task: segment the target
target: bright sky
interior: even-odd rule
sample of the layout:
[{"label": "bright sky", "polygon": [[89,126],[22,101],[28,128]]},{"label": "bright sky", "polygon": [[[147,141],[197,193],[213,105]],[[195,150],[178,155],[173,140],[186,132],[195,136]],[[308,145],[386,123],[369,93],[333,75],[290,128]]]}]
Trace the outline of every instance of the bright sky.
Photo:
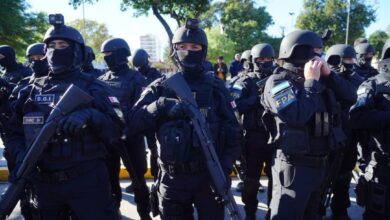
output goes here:
[{"label": "bright sky", "polygon": [[[143,34],[150,33],[156,35],[163,44],[162,49],[167,45],[168,39],[166,32],[155,16],[151,12],[148,16],[134,17],[132,9],[122,12],[120,9],[121,0],[100,0],[93,5],[85,4],[85,18],[98,21],[107,25],[110,34],[116,37],[124,38],[129,44],[132,51],[140,47],[139,36]],[[261,6],[266,6],[266,10],[273,16],[274,24],[267,31],[269,35],[277,36],[281,36],[281,25],[286,28],[286,33],[290,32],[293,28],[297,16],[302,10],[303,0],[257,0],[257,4]],[[83,17],[82,6],[75,10],[68,4],[69,0],[27,0],[32,7],[32,11],[43,11],[49,13],[62,13],[65,18],[65,22]],[[367,0],[367,2],[374,3],[377,8],[377,21],[366,29],[366,36],[377,30],[385,30],[390,23],[390,14],[387,12],[390,7],[390,0]],[[166,17],[173,30],[176,29],[176,24],[173,19]],[[295,13],[292,15],[289,13]]]}]

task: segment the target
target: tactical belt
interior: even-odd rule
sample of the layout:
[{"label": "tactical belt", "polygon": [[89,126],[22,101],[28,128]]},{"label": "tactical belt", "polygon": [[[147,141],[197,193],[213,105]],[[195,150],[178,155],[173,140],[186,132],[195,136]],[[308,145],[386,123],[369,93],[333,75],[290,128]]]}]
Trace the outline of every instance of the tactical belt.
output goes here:
[{"label": "tactical belt", "polygon": [[295,155],[287,155],[285,154],[280,150],[277,151],[277,156],[279,156],[283,157],[290,163],[296,165],[321,168],[327,166],[328,158],[327,156],[315,156]]},{"label": "tactical belt", "polygon": [[79,176],[96,167],[101,161],[97,160],[96,161],[86,162],[79,165],[71,168],[69,169],[58,171],[49,171],[51,172],[43,171],[38,169],[38,178],[43,181],[52,182],[62,182],[70,180],[75,178]]},{"label": "tactical belt", "polygon": [[199,161],[191,161],[193,162],[183,163],[171,163],[173,164],[165,163],[160,163],[160,167],[162,171],[167,173],[171,175],[178,174],[192,174],[201,172],[206,170],[207,168],[207,164],[206,166],[205,162]]}]

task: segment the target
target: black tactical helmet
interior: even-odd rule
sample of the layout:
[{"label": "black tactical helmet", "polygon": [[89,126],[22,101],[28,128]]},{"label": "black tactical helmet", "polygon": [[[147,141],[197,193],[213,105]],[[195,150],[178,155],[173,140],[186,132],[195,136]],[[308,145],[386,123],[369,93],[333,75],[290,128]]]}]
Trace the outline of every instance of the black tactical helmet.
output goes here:
[{"label": "black tactical helmet", "polygon": [[241,59],[240,61],[241,63],[245,61],[245,60],[247,61],[251,61],[251,50],[245,50],[241,55]]},{"label": "black tactical helmet", "polygon": [[[294,57],[297,52],[297,48],[301,49],[305,48],[306,51],[302,51],[302,53],[311,52],[313,48],[322,48],[323,46],[323,41],[321,37],[317,34],[314,32],[306,30],[296,30],[286,35],[282,40],[280,47],[279,55],[279,59],[287,60],[285,59],[295,60],[296,57]],[[314,54],[308,54],[308,55],[307,59],[311,59]]]},{"label": "black tactical helmet", "polygon": [[383,47],[382,52],[381,58],[382,60],[385,59],[390,58],[390,38],[388,39],[387,39]]},{"label": "black tactical helmet", "polygon": [[35,43],[30,45],[29,45],[26,51],[26,57],[28,57],[32,55],[43,55],[44,57],[45,53],[45,44],[43,43]]},{"label": "black tactical helmet", "polygon": [[256,58],[263,57],[268,57],[273,58],[275,57],[275,53],[273,48],[270,44],[266,43],[261,43],[252,47],[251,52],[252,62],[254,63],[256,59]]},{"label": "black tactical helmet", "polygon": [[105,40],[101,46],[101,51],[102,53],[107,52],[112,52],[122,49],[125,51],[125,54],[127,57],[131,55],[131,53],[130,48],[128,44],[124,39],[120,38],[113,38]]},{"label": "black tactical helmet", "polygon": [[357,54],[360,55],[364,55],[370,53],[375,53],[375,49],[374,48],[371,44],[367,43],[361,43],[357,45],[354,48]]},{"label": "black tactical helmet", "polygon": [[[325,60],[332,65],[336,65],[340,64],[342,58],[356,58],[356,53],[353,47],[348,45],[342,44],[338,44],[331,46],[328,50],[326,54]],[[339,62],[334,62],[336,60]]]},{"label": "black tactical helmet", "polygon": [[148,53],[143,49],[137,49],[132,57],[132,62],[134,66],[138,68],[143,66],[148,65],[149,61],[148,62],[149,57]]},{"label": "black tactical helmet", "polygon": [[86,53],[86,61],[91,62],[96,59],[95,54],[92,48],[92,47],[86,45],[85,47]]},{"label": "black tactical helmet", "polygon": [[181,27],[177,29],[173,36],[172,40],[172,44],[174,45],[180,43],[194,43],[199,44],[203,46],[204,56],[205,57],[207,53],[208,42],[207,37],[204,31],[200,28],[199,27],[199,21],[196,19],[189,19],[186,21],[186,25]]}]

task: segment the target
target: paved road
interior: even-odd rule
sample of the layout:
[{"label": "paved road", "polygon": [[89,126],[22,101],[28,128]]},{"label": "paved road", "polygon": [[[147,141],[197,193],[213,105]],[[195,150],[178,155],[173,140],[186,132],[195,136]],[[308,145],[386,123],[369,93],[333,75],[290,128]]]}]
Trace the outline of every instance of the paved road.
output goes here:
[{"label": "paved road", "polygon": [[[134,205],[134,195],[124,192],[124,188],[129,184],[129,180],[122,180],[121,184],[123,192],[123,199],[121,209],[122,215],[124,220],[139,219],[136,211],[136,207]],[[354,220],[362,219],[362,215],[363,209],[356,205],[355,199],[355,195],[353,192],[354,183],[351,183],[350,191],[351,195],[352,205],[350,209],[348,210],[351,218]],[[264,219],[265,214],[267,209],[266,206],[266,192],[258,193],[258,198],[260,202],[258,208],[257,219]],[[240,209],[242,213],[244,213],[243,206],[243,202],[242,204],[241,198],[234,188],[233,192],[236,200]],[[14,211],[12,215],[9,219],[12,220],[22,220],[20,213],[19,205]],[[3,192],[7,184],[3,182],[0,186],[0,191]],[[261,180],[262,185],[265,186],[267,185],[267,180],[265,178]],[[233,187],[237,186],[238,181],[234,179],[233,183]],[[328,216],[323,219],[330,219],[329,209],[328,211]],[[148,184],[149,186],[153,183],[149,180]],[[225,219],[228,219],[227,214]],[[157,217],[156,219],[161,219]]]}]

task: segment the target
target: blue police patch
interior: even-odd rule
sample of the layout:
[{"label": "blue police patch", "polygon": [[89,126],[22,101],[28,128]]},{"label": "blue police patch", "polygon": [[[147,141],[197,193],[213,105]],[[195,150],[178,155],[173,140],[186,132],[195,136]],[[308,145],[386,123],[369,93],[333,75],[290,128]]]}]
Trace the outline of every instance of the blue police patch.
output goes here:
[{"label": "blue police patch", "polygon": [[278,111],[279,111],[285,108],[296,101],[297,101],[295,94],[290,83],[291,82],[285,81],[275,86],[271,91],[272,94],[274,94],[275,104]]},{"label": "blue police patch", "polygon": [[368,98],[369,94],[369,90],[364,87],[362,87],[358,89],[357,92],[358,97],[356,102],[353,108],[356,108],[361,107],[366,105],[369,97]]},{"label": "blue police patch", "polygon": [[230,90],[231,96],[235,99],[239,98],[241,96],[243,87],[239,85],[235,84],[230,88]]},{"label": "blue police patch", "polygon": [[23,119],[23,124],[44,124],[44,117],[42,116],[24,116]]},{"label": "blue police patch", "polygon": [[286,81],[282,81],[284,82],[278,84],[273,88],[272,88],[271,92],[272,94],[276,94],[290,87],[291,87],[291,86],[290,82]]},{"label": "blue police patch", "polygon": [[40,95],[36,95],[35,98],[35,102],[37,102],[39,104],[50,104],[54,103],[55,97],[55,95],[53,94],[42,94]]}]

